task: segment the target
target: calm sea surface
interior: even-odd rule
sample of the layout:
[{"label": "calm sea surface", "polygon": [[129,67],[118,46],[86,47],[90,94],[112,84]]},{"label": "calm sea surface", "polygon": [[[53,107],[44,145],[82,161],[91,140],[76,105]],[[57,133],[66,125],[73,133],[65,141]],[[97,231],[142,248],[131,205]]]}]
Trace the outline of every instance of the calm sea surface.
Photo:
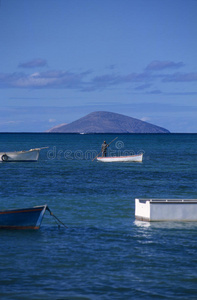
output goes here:
[{"label": "calm sea surface", "polygon": [[109,144],[117,135],[31,134],[0,134],[0,152],[22,150],[48,146],[49,148],[41,151],[39,161],[35,163],[0,163],[0,209],[29,207],[33,205],[47,204],[51,210],[68,228],[58,227],[55,219],[46,212],[41,228],[37,231],[18,231],[0,230],[0,299],[33,299],[37,300],[48,299],[70,299],[74,300],[103,299],[197,299],[197,222],[174,222],[151,223],[134,221],[135,197],[168,198],[197,198],[197,134],[170,134],[120,135],[110,146],[109,152],[111,155],[144,153],[143,163],[104,163],[91,160],[99,153],[104,138]]}]

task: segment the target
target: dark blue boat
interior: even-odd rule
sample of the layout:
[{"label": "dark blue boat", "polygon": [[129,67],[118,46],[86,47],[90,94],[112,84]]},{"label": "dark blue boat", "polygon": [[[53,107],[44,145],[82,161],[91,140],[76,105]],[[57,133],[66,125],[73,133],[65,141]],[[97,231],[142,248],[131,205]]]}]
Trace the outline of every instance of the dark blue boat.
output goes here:
[{"label": "dark blue boat", "polygon": [[42,205],[44,206],[37,206],[30,208],[16,209],[0,211],[0,229],[39,229],[46,210],[46,209],[50,211],[47,205]]}]

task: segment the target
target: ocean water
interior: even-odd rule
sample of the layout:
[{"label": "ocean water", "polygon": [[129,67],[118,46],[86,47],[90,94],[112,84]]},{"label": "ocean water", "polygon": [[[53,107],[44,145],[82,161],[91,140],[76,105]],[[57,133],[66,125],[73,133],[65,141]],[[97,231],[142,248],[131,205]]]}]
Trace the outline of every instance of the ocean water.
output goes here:
[{"label": "ocean water", "polygon": [[51,210],[67,227],[59,226],[53,217],[46,211],[40,231],[18,231],[0,230],[0,299],[38,300],[47,299],[94,300],[137,299],[197,299],[197,222],[157,222],[153,223],[134,221],[135,197],[168,198],[197,198],[197,134],[136,134],[120,135],[110,146],[109,155],[144,153],[143,163],[104,163],[92,160],[99,152],[104,138],[109,144],[117,135],[109,134],[82,135],[68,134],[0,134],[0,152],[6,151],[27,150],[32,148],[48,146],[50,148],[41,150],[38,162],[0,163],[0,209],[29,207],[33,205],[47,204]]}]

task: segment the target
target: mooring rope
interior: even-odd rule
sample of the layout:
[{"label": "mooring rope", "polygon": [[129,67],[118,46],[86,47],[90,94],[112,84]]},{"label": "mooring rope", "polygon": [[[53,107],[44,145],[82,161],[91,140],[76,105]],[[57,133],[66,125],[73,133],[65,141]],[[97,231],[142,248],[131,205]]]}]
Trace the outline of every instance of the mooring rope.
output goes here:
[{"label": "mooring rope", "polygon": [[61,224],[66,228],[68,228],[59,218],[55,216],[49,208],[48,206],[47,209],[50,213],[51,217],[52,216]]}]

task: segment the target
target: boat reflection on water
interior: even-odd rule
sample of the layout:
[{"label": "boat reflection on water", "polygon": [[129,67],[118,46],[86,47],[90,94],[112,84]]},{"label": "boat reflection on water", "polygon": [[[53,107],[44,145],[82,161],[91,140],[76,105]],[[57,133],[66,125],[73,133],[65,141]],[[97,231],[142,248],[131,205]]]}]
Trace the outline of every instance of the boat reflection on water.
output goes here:
[{"label": "boat reflection on water", "polygon": [[178,222],[171,221],[161,222],[157,221],[155,222],[143,221],[135,220],[134,223],[134,225],[140,228],[144,228],[157,229],[192,229],[197,228],[197,222],[192,222],[176,221]]}]

